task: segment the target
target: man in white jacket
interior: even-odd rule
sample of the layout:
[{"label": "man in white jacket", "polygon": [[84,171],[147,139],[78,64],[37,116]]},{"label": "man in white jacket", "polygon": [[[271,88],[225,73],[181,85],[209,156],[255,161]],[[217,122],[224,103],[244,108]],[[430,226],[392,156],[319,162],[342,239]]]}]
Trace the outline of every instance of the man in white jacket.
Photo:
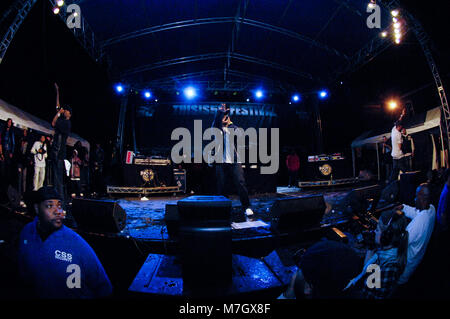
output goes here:
[{"label": "man in white jacket", "polygon": [[39,140],[34,143],[31,152],[34,156],[34,178],[33,183],[34,189],[32,190],[36,191],[42,187],[44,183],[45,177],[45,172],[47,153],[47,148],[45,142],[45,136],[41,136]]}]

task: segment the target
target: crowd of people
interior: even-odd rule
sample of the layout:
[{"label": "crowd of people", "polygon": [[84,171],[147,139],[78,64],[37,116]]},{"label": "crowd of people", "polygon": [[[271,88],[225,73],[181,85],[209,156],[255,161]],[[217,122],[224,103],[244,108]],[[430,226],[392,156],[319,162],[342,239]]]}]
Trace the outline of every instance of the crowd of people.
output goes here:
[{"label": "crowd of people", "polygon": [[36,191],[44,186],[54,186],[66,203],[69,197],[83,196],[87,193],[95,195],[104,193],[104,184],[103,180],[105,156],[103,148],[98,142],[92,151],[90,156],[88,148],[78,141],[71,147],[66,144],[71,131],[71,122],[72,110],[70,106],[61,106],[59,99],[59,88],[55,82],[56,94],[56,105],[57,111],[51,122],[55,134],[50,136],[37,131],[33,131],[27,128],[21,128],[15,127],[12,119],[8,118],[4,124],[0,123],[0,145],[0,175],[2,187],[0,191],[4,194],[11,185],[17,192],[21,200],[21,205],[25,206],[24,195],[28,191]]},{"label": "crowd of people", "polygon": [[[437,209],[431,203],[432,191],[428,183],[423,183],[417,188],[414,207],[403,204],[398,206],[394,209],[385,211],[381,214],[374,236],[375,246],[367,249],[365,258],[363,263],[358,253],[350,244],[328,240],[321,241],[308,248],[301,258],[298,263],[298,270],[293,277],[288,289],[281,295],[279,299],[328,298],[359,298],[376,299],[399,298],[413,298],[417,288],[428,291],[430,296],[432,287],[444,287],[449,284],[446,273],[449,263],[450,251],[448,244],[450,237],[449,221],[448,223],[450,196],[448,192],[450,184],[450,175],[447,169],[446,174],[446,182],[440,191],[440,197]],[[434,291],[444,297],[447,291]]]}]

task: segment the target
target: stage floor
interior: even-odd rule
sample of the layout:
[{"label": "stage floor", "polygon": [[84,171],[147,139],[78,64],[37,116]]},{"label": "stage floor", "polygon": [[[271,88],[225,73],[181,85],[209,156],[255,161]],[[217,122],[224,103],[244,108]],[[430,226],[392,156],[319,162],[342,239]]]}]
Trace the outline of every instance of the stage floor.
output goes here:
[{"label": "stage floor", "polygon": [[[352,216],[346,216],[341,212],[330,209],[348,193],[354,188],[350,187],[333,189],[320,189],[304,190],[297,188],[277,187],[277,194],[262,194],[250,196],[252,208],[255,214],[248,218],[245,216],[237,196],[231,196],[232,204],[232,222],[236,223],[240,222],[261,220],[270,226],[247,229],[233,229],[232,232],[233,239],[245,238],[259,236],[269,236],[273,235],[270,225],[272,217],[269,210],[277,198],[301,197],[316,194],[323,194],[327,207],[327,213],[323,216],[322,224],[331,225],[336,225],[346,221]],[[151,197],[146,201],[142,201],[137,198],[128,198],[118,199],[118,203],[127,212],[127,221],[126,226],[119,236],[145,241],[171,241],[166,228],[164,218],[166,204],[172,203],[175,204],[178,200],[195,194],[187,194],[182,196]]]}]

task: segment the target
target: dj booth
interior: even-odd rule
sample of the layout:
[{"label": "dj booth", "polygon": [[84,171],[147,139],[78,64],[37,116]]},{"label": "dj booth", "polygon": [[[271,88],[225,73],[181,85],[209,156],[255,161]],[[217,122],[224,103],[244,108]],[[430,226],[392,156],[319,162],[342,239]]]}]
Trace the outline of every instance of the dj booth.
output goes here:
[{"label": "dj booth", "polygon": [[145,195],[153,193],[173,193],[186,191],[186,170],[174,169],[170,160],[166,158],[156,157],[134,157],[132,152],[128,151],[126,161],[122,171],[123,175],[123,185],[119,186],[107,186],[107,193],[112,194],[136,194]]},{"label": "dj booth", "polygon": [[340,185],[354,183],[355,179],[352,177],[352,169],[351,162],[344,156],[340,153],[336,153],[329,155],[324,154],[320,155],[314,155],[308,156],[307,162],[303,166],[301,181],[299,183],[299,187],[319,186],[327,186]]}]

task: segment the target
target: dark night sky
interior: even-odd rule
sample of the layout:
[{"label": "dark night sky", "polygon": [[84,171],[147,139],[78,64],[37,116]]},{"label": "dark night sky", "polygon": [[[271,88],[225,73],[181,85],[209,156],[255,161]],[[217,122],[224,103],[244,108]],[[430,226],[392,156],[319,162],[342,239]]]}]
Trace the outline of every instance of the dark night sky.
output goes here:
[{"label": "dark night sky", "polygon": [[[118,102],[114,94],[105,65],[95,64],[77,43],[63,23],[48,10],[44,11],[42,5],[48,1],[39,1],[17,34],[0,68],[0,97],[8,102],[49,121],[54,113],[54,93],[53,82],[58,82],[62,91],[62,103],[71,105],[74,109],[73,120],[73,131],[91,141],[97,140],[105,141],[116,133]],[[390,124],[394,118],[384,109],[367,108],[366,105],[381,105],[389,96],[401,96],[421,87],[425,88],[405,98],[412,102],[417,113],[439,105],[439,100],[432,76],[419,45],[410,33],[401,46],[394,46],[354,73],[343,78],[343,84],[330,89],[332,97],[321,104],[325,143],[325,151],[330,152],[338,151],[350,145],[351,140],[367,129]],[[450,58],[446,21],[447,12],[439,5],[424,1],[407,1],[407,7],[422,23],[434,42],[433,54],[436,59],[444,84],[448,84],[448,77],[450,73]],[[10,0],[1,0],[0,11],[9,5]]]}]

